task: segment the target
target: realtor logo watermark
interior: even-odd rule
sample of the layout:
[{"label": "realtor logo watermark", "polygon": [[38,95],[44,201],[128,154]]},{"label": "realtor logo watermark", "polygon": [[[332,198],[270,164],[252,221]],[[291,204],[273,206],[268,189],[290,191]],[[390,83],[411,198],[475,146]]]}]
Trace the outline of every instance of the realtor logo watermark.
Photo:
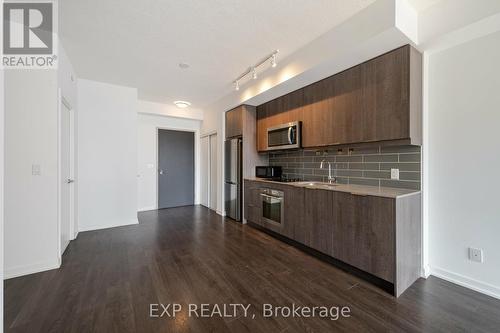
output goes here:
[{"label": "realtor logo watermark", "polygon": [[4,1],[3,6],[3,19],[2,68],[30,69],[49,69],[57,67],[57,22],[56,1],[35,1],[30,2],[22,1]]}]

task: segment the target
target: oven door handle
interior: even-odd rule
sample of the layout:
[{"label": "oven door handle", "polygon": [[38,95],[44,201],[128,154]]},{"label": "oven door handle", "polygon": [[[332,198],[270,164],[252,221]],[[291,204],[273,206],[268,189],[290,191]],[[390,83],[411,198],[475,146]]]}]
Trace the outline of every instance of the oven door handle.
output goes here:
[{"label": "oven door handle", "polygon": [[282,201],[283,199],[282,197],[272,196],[267,194],[261,193],[260,196],[267,200],[275,200]]}]

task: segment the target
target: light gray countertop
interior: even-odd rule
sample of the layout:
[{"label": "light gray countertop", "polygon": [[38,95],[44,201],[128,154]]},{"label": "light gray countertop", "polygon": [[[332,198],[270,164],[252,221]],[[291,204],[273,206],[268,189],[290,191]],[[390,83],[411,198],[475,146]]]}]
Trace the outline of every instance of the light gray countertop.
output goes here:
[{"label": "light gray countertop", "polygon": [[413,190],[396,188],[386,187],[380,187],[363,185],[347,184],[336,184],[330,185],[327,183],[311,181],[289,182],[279,182],[260,178],[251,177],[244,180],[257,181],[269,184],[275,184],[313,189],[332,190],[332,191],[345,192],[358,195],[364,195],[381,197],[392,198],[399,198],[420,193],[420,190]]}]

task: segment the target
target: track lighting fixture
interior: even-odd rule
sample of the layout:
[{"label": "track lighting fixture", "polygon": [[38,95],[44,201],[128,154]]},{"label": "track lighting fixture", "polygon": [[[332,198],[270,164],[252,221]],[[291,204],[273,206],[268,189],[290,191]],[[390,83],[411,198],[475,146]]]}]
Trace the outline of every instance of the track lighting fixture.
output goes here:
[{"label": "track lighting fixture", "polygon": [[250,74],[254,80],[258,78],[257,72],[257,68],[267,62],[270,61],[271,67],[274,68],[277,66],[277,56],[278,50],[275,50],[275,51],[266,57],[264,58],[253,66],[250,67],[236,79],[232,82],[235,84],[235,90],[238,91],[239,89],[239,81],[240,81],[246,76]]}]

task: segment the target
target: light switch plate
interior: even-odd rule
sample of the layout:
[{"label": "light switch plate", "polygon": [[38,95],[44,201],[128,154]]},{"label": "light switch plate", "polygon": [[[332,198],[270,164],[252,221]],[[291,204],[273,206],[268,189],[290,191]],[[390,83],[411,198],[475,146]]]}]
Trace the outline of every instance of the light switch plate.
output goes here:
[{"label": "light switch plate", "polygon": [[391,179],[394,180],[399,180],[399,169],[391,169]]},{"label": "light switch plate", "polygon": [[483,263],[483,250],[481,249],[473,248],[469,248],[469,259],[472,261],[480,263]]}]

